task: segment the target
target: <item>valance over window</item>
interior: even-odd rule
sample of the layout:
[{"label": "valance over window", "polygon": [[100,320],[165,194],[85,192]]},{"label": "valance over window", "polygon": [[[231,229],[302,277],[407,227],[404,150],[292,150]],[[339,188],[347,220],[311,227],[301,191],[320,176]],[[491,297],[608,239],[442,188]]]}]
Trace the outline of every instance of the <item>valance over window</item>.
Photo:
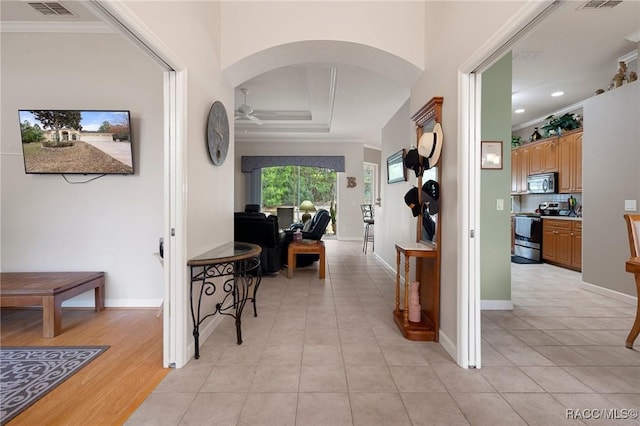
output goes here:
[{"label": "valance over window", "polygon": [[345,172],[345,156],[241,156],[241,171],[244,173],[250,173],[257,169],[276,166],[307,166],[331,169],[337,172]]}]

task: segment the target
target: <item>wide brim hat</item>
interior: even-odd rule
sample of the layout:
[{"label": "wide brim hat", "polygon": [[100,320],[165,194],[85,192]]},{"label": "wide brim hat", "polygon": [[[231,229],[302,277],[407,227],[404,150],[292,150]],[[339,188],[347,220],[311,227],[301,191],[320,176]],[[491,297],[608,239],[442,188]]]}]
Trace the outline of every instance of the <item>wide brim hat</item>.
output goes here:
[{"label": "wide brim hat", "polygon": [[418,188],[412,187],[404,196],[405,203],[411,208],[413,216],[415,217],[419,216],[421,212],[421,208],[419,199],[418,194]]},{"label": "wide brim hat", "polygon": [[425,165],[423,162],[424,169],[429,169],[437,164],[441,154],[443,139],[443,134],[441,124],[436,122],[432,132],[424,132],[419,141],[418,150],[419,154],[427,160]]},{"label": "wide brim hat", "polygon": [[404,164],[405,168],[410,169],[414,171],[417,177],[422,176],[424,170],[423,165],[422,159],[421,159],[417,149],[413,148],[408,150],[403,159]]},{"label": "wide brim hat", "polygon": [[439,211],[439,185],[436,181],[432,180],[428,180],[423,184],[422,189],[422,200],[423,204],[426,204],[426,209],[430,215],[436,215]]}]

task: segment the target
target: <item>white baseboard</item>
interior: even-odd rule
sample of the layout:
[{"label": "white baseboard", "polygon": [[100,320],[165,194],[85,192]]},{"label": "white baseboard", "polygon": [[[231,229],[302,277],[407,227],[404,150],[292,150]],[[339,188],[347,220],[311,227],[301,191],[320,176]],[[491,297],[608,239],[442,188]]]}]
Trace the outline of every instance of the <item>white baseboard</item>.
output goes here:
[{"label": "white baseboard", "polygon": [[459,364],[457,357],[457,348],[453,341],[440,329],[439,332],[439,343],[452,358],[457,363]]},{"label": "white baseboard", "polygon": [[[386,269],[391,272],[394,277],[396,274],[396,269],[390,265],[381,257],[376,253],[374,251],[374,255],[379,263]],[[401,280],[403,280],[403,277],[401,277]]]},{"label": "white baseboard", "polygon": [[585,290],[605,296],[610,297],[616,300],[630,304],[635,306],[638,302],[638,298],[633,296],[603,287],[583,282],[583,286]]},{"label": "white baseboard", "polygon": [[342,237],[339,235],[338,234],[337,240],[342,241],[358,241],[362,242],[363,241],[363,237],[354,237],[356,236],[348,237]]},{"label": "white baseboard", "polygon": [[[163,302],[163,299],[105,299],[105,307],[114,308],[157,308],[161,306]],[[94,308],[95,304],[92,296],[91,299],[80,299],[76,300],[72,299],[63,302],[61,307],[86,308]]]},{"label": "white baseboard", "polygon": [[510,300],[481,300],[480,304],[481,306],[481,310],[513,310],[513,302]]}]

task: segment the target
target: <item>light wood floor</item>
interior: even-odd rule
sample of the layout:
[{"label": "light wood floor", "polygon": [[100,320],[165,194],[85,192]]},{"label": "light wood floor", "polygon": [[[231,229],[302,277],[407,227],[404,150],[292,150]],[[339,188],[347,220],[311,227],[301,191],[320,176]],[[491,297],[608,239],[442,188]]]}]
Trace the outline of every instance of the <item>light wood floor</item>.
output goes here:
[{"label": "light wood floor", "polygon": [[168,373],[169,369],[162,368],[162,318],[157,316],[157,309],[107,309],[98,313],[91,310],[77,309],[63,311],[63,333],[53,338],[42,338],[42,314],[40,309],[26,310],[3,309],[1,313],[0,346],[63,346],[110,345],[109,349],[81,370],[11,421],[9,426],[26,425],[122,425]]}]

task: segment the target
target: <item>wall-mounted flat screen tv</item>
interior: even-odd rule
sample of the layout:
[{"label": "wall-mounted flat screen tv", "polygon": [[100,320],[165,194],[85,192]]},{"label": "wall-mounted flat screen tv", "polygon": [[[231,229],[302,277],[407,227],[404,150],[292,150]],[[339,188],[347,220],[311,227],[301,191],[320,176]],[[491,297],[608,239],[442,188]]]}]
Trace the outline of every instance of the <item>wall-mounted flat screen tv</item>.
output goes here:
[{"label": "wall-mounted flat screen tv", "polygon": [[26,174],[134,174],[130,118],[130,111],[118,110],[19,110],[19,117],[25,169]]}]

